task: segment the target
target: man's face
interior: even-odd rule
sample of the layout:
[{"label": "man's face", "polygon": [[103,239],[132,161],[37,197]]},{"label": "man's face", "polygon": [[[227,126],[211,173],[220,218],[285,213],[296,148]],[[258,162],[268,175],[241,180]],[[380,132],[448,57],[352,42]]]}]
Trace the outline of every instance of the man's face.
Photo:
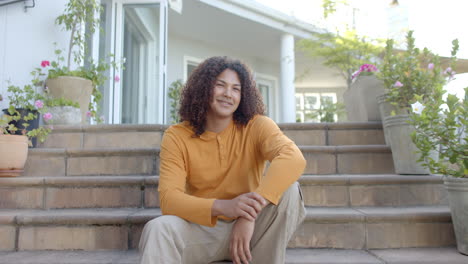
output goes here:
[{"label": "man's face", "polygon": [[207,114],[215,118],[224,118],[231,117],[236,110],[239,105],[241,98],[241,84],[237,73],[231,69],[227,69],[217,76],[215,84],[213,90],[213,98],[210,104],[210,108]]}]

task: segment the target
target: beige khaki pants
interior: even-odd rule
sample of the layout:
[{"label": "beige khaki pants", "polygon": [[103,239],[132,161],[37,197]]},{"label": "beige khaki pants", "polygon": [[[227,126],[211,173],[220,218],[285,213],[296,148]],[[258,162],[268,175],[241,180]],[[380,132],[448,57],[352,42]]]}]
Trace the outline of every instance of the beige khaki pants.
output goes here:
[{"label": "beige khaki pants", "polygon": [[[146,224],[142,233],[139,246],[141,264],[202,264],[231,259],[229,252],[230,235],[234,222],[218,221],[216,227],[208,227],[192,223],[176,216],[167,215],[153,219]],[[277,206],[270,204],[263,209],[256,219],[255,227],[250,245],[253,264],[283,264],[285,260],[285,253],[287,245],[297,227],[301,224],[305,217],[305,209],[299,184],[295,181],[283,195]]]}]

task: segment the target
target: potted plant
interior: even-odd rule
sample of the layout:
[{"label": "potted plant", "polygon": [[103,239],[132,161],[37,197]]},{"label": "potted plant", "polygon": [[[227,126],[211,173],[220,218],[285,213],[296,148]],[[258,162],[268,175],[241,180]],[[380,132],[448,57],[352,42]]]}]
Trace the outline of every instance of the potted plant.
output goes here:
[{"label": "potted plant", "polygon": [[[419,160],[425,166],[430,169],[430,172],[444,175],[444,183],[448,191],[449,197],[449,201],[458,250],[463,254],[468,255],[468,140],[468,87],[464,89],[465,93],[464,99],[461,100],[454,95],[449,94],[444,100],[443,96],[445,92],[440,85],[430,96],[417,96],[418,101],[413,106],[413,112],[410,116],[411,124],[415,126],[415,131],[412,132],[411,137],[421,156]],[[431,155],[431,151],[437,151],[439,155],[439,159],[434,159]]]},{"label": "potted plant", "polygon": [[172,82],[169,88],[168,92],[168,96],[171,100],[170,107],[170,115],[172,124],[178,124],[180,120],[179,113],[180,101],[179,103],[182,90],[184,86],[183,81],[179,79],[173,82]]},{"label": "potted plant", "polygon": [[54,117],[44,122],[49,125],[70,125],[81,124],[82,118],[79,104],[77,102],[65,99],[66,98],[49,98],[51,97],[45,99],[45,105],[50,113]]},{"label": "potted plant", "polygon": [[357,121],[361,122],[374,121],[381,121],[381,115],[380,115],[377,101],[377,97],[384,94],[383,82],[375,76],[378,71],[376,66],[372,64],[363,64],[352,76],[352,81],[350,89],[346,90],[343,96],[349,121]]},{"label": "potted plant", "polygon": [[[8,109],[3,109],[3,115],[0,116],[0,176],[19,176],[23,171],[28,152],[28,147],[33,145],[32,140],[38,138],[42,143],[52,128],[48,127],[37,127],[39,116],[41,113],[44,120],[50,119],[52,115],[45,111],[41,96],[34,92],[31,85],[27,85],[22,89],[14,85],[10,85],[7,90],[10,94],[8,97],[10,101]],[[0,101],[4,99],[0,96]]]},{"label": "potted plant", "polygon": [[[377,105],[375,97],[379,94],[383,93],[383,85],[372,75],[364,77],[365,73],[357,78],[356,71],[365,64],[371,62],[377,62],[383,51],[383,41],[376,39],[371,39],[357,35],[355,31],[348,31],[343,34],[325,33],[316,33],[313,38],[299,41],[299,48],[307,54],[313,57],[322,57],[324,65],[338,70],[340,74],[346,82],[347,88],[343,96],[348,118],[348,121],[357,121],[362,122],[380,120],[380,115],[376,115]],[[375,94],[375,96],[369,96],[369,93]]]},{"label": "potted plant", "polygon": [[39,121],[40,115],[46,121],[52,118],[52,114],[46,111],[48,110],[44,106],[44,97],[36,92],[31,85],[26,85],[22,88],[14,85],[9,85],[7,89],[9,102],[9,107],[2,110],[4,115],[4,121],[8,121],[3,130],[3,134],[20,135],[26,135],[29,139],[29,146],[36,147],[36,138],[42,143],[51,131],[51,127],[45,127],[39,126]]},{"label": "potted plant", "polygon": [[[86,41],[90,39],[99,26],[99,16],[95,16],[102,11],[100,1],[96,0],[69,0],[64,13],[56,18],[56,24],[60,26],[65,30],[70,32],[70,39],[66,57],[66,64],[63,50],[56,48],[55,53],[58,58],[54,61],[50,61],[46,60],[42,61],[41,66],[35,69],[32,73],[34,77],[34,84],[42,84],[41,76],[46,76],[45,85],[48,89],[51,97],[56,98],[61,98],[78,102],[81,110],[81,117],[83,124],[87,119],[87,112],[91,113],[91,117],[98,121],[97,116],[99,103],[102,98],[99,88],[107,79],[105,72],[109,70],[111,66],[116,68],[119,66],[115,62],[112,55],[108,55],[107,61],[101,61],[97,63],[87,56],[87,48]],[[73,69],[72,64],[72,60],[77,67]],[[44,68],[48,73],[41,72]]]},{"label": "potted plant", "polygon": [[426,47],[422,51],[415,47],[415,39],[413,36],[413,31],[409,31],[406,37],[407,50],[401,51],[395,51],[393,47],[393,40],[388,40],[385,53],[382,64],[379,67],[380,70],[377,75],[383,82],[386,93],[378,98],[379,107],[383,122],[385,138],[387,145],[390,145],[396,173],[401,174],[428,174],[429,170],[418,163],[419,156],[415,153],[417,149],[409,136],[414,130],[414,126],[408,123],[411,104],[416,101],[416,95],[422,96],[426,99],[438,87],[442,87],[453,78],[455,72],[452,70],[455,65],[458,48],[458,41],[454,39],[452,51],[451,66],[444,70],[440,62],[439,57],[431,52]]}]

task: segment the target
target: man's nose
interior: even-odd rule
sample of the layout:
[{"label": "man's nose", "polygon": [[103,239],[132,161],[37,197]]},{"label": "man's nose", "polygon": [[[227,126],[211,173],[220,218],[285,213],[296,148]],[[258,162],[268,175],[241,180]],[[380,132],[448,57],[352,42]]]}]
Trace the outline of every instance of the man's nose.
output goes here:
[{"label": "man's nose", "polygon": [[232,95],[232,88],[230,87],[226,87],[226,90],[225,88],[224,94],[225,96],[230,98]]}]

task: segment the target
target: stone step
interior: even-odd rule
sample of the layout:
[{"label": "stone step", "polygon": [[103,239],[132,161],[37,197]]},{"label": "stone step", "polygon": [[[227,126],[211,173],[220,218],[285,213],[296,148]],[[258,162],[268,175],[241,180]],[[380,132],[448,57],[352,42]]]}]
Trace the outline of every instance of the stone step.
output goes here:
[{"label": "stone step", "polygon": [[[159,173],[159,148],[130,148],[108,149],[101,148],[91,149],[68,149],[39,148],[30,150],[25,168],[24,176],[69,176],[92,175],[154,175]],[[394,173],[393,161],[390,148],[385,145],[353,145],[351,146],[299,146],[307,161],[306,174],[389,174]]]},{"label": "stone step", "polygon": [[[159,177],[155,176],[107,176],[103,177],[95,176],[35,177],[0,178],[0,209],[51,209],[74,208],[152,208],[159,207],[159,199],[157,188]],[[422,176],[380,175],[303,175],[299,180],[303,192],[303,196],[306,206],[327,207],[384,206],[390,207],[405,206],[448,205],[447,194],[441,176],[434,175]]]},{"label": "stone step", "polygon": [[[438,264],[442,263],[459,264],[466,264],[468,261],[468,257],[457,252],[456,248],[452,247],[444,248],[421,248],[399,249],[361,250],[319,249],[288,249],[286,253],[286,264],[386,264],[407,264],[411,263],[428,264]],[[0,252],[0,264],[15,264],[19,263],[24,264],[81,264],[139,264],[139,256],[137,250],[129,250],[127,251],[30,251],[8,252]],[[218,264],[231,262],[225,262],[215,262]]]},{"label": "stone step", "polygon": [[[385,208],[358,207],[354,208],[307,208],[307,218],[288,245],[293,248],[332,248],[355,249],[396,248],[421,247],[442,247],[455,245],[455,241],[449,208],[445,206],[427,206],[423,207]],[[159,209],[107,209],[12,210],[4,209],[0,210],[0,251],[49,250],[125,250],[137,247],[142,229],[145,223],[161,214]]]},{"label": "stone step", "polygon": [[[159,147],[162,137],[163,132],[169,126],[163,125],[91,125],[63,126],[55,125],[54,129],[45,142],[39,145],[39,147],[48,148],[132,148]],[[349,122],[351,123],[336,123],[278,124],[284,133],[292,139],[299,145],[366,145],[385,144],[381,122],[357,123]]]}]

